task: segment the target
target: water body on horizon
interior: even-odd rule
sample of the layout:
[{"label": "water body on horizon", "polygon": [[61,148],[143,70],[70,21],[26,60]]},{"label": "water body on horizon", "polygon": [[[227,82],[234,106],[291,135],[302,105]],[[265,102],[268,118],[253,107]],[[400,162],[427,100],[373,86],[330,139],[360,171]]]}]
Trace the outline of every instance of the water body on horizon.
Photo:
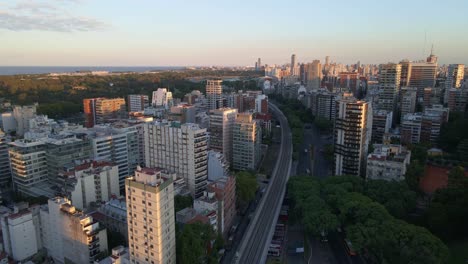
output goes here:
[{"label": "water body on horizon", "polygon": [[183,69],[186,67],[168,66],[0,66],[0,75],[11,75],[34,74],[63,73],[72,73],[82,71],[97,71],[120,72],[147,72],[151,71],[172,70],[178,70]]}]

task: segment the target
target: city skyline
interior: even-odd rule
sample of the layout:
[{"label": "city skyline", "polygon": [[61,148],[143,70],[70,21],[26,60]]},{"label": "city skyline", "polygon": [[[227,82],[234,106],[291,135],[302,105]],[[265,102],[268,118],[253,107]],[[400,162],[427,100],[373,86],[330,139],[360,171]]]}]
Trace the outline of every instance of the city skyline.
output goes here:
[{"label": "city skyline", "polygon": [[[323,60],[328,54],[332,61],[348,64],[360,61],[364,64],[375,64],[400,61],[401,59],[422,60],[429,54],[432,44],[440,64],[461,63],[468,64],[468,37],[460,33],[468,24],[462,13],[468,8],[467,2],[447,1],[436,4],[419,1],[409,2],[398,1],[378,3],[368,1],[360,4],[337,1],[319,6],[317,2],[299,1],[295,4],[276,1],[261,1],[254,6],[242,2],[224,3],[205,1],[193,3],[150,1],[142,1],[138,6],[126,1],[117,1],[110,4],[100,1],[78,0],[44,0],[34,1],[19,0],[0,4],[0,34],[4,40],[0,50],[0,58],[3,66],[206,66],[215,65],[240,66],[253,65],[259,56],[264,64],[280,64],[288,62],[292,53],[297,55],[297,62],[310,62],[315,59]],[[450,13],[450,19],[436,19],[434,15]]]}]

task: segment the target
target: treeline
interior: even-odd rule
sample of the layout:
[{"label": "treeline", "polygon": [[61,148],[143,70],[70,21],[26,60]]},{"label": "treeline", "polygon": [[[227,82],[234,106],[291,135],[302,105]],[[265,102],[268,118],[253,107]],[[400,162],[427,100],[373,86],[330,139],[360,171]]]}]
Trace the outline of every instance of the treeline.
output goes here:
[{"label": "treeline", "polygon": [[372,181],[364,182],[360,177],[346,176],[336,176],[321,180],[308,176],[298,176],[290,179],[288,186],[288,191],[293,204],[294,212],[308,231],[313,234],[330,233],[335,232],[339,227],[343,229],[347,237],[352,243],[355,250],[373,263],[444,263],[448,260],[449,252],[444,243],[425,228],[411,224],[398,218],[405,217],[415,206],[416,194],[410,190],[405,183],[378,181]]},{"label": "treeline", "polygon": [[[150,96],[153,91],[160,87],[164,87],[168,88],[172,91],[175,98],[182,98],[185,94],[195,90],[205,91],[205,86],[203,82],[190,81],[189,78],[205,76],[211,78],[230,76],[240,77],[248,79],[250,78],[259,77],[259,73],[252,71],[237,71],[221,70],[217,71],[199,70],[188,70],[184,71],[166,71],[154,73],[142,74],[131,73],[127,74],[98,76],[94,75],[78,76],[21,75],[7,76],[0,76],[0,97],[8,99],[14,104],[18,104],[22,105],[36,103],[49,105],[42,109],[42,111],[52,116],[65,116],[76,113],[77,109],[82,111],[82,101],[84,98],[101,97],[124,97],[130,94],[145,94]],[[253,86],[253,82],[247,81],[245,85],[249,89]]]}]

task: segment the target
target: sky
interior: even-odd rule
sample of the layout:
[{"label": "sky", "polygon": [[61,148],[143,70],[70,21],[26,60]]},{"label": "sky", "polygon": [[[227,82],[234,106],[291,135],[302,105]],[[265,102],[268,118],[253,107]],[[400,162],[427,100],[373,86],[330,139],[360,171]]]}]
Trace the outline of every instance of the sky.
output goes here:
[{"label": "sky", "polygon": [[425,1],[417,0],[394,0],[390,1],[364,0],[359,1],[339,0],[331,1],[299,0],[249,0],[216,0],[183,0],[17,0],[0,0],[0,66],[206,66],[215,65],[238,66],[253,65],[259,56],[265,64],[280,64],[289,62],[291,54],[296,54],[298,62],[307,62],[329,56],[333,62],[373,64],[399,61],[403,59],[417,60],[425,59],[430,52],[432,43],[440,64],[457,63],[468,64],[468,0]]}]

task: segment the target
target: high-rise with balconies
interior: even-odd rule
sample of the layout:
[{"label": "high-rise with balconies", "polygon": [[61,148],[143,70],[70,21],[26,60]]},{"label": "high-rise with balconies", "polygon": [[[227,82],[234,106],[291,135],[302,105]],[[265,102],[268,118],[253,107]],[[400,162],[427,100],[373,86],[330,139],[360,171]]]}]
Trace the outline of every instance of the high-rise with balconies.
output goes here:
[{"label": "high-rise with balconies", "polygon": [[172,173],[176,173],[185,179],[187,185],[193,196],[198,197],[202,196],[207,184],[207,138],[206,129],[202,129],[196,124],[190,123],[182,124],[179,122],[158,121],[145,124],[145,164],[147,167],[160,168],[164,169]]},{"label": "high-rise with balconies", "polygon": [[365,167],[369,141],[371,140],[372,118],[372,114],[369,103],[364,101],[360,101],[351,96],[346,96],[337,101],[336,111],[337,111],[335,122],[334,134],[335,148],[334,158],[335,164],[335,175],[352,175],[365,177]]},{"label": "high-rise with balconies", "polygon": [[210,135],[210,148],[223,154],[226,160],[230,163],[232,162],[232,156],[233,134],[233,129],[237,114],[237,109],[229,108],[222,108],[210,110],[209,114],[210,118],[210,125],[209,129]]},{"label": "high-rise with balconies", "polygon": [[222,98],[222,80],[207,80],[206,89],[206,95],[208,102],[208,108],[209,110],[216,109],[223,107]]},{"label": "high-rise with balconies", "polygon": [[138,167],[133,177],[127,178],[125,182],[126,194],[127,213],[128,235],[129,239],[130,263],[162,264],[176,264],[175,222],[174,211],[174,190],[173,179],[164,177],[160,169]]},{"label": "high-rise with balconies", "polygon": [[395,113],[396,111],[397,101],[400,88],[401,66],[400,64],[390,63],[380,65],[379,74],[379,88],[381,92],[379,96],[378,105],[378,110],[384,110]]},{"label": "high-rise with balconies", "polygon": [[451,64],[448,66],[447,77],[445,83],[445,88],[444,103],[448,103],[449,96],[450,90],[451,88],[455,88],[457,89],[461,87],[464,76],[464,72],[465,68],[464,64]]},{"label": "high-rise with balconies", "polygon": [[260,157],[261,135],[261,130],[257,122],[253,119],[253,115],[250,113],[239,113],[236,119],[233,130],[233,160],[232,165],[234,169],[239,170],[255,170],[258,164]]}]

